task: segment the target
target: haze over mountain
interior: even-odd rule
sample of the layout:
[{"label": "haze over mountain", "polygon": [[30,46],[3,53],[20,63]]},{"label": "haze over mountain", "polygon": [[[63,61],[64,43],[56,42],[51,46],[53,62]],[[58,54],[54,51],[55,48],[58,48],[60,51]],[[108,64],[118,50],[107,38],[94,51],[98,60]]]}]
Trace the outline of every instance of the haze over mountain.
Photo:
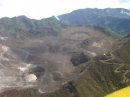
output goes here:
[{"label": "haze over mountain", "polygon": [[[22,16],[10,18],[4,18],[0,19],[0,78],[0,97],[102,97],[106,95],[111,92],[124,87],[130,85],[130,42],[129,31],[129,11],[125,9],[85,9],[81,10],[75,11],[69,14],[58,16],[60,17],[52,17],[44,19],[39,20],[31,19],[25,16]],[[119,37],[116,33],[118,34],[127,37]],[[117,22],[118,19],[119,25]],[[110,31],[113,30],[114,32]]]},{"label": "haze over mountain", "polygon": [[111,9],[113,8],[99,9],[94,9],[89,8],[85,9],[82,9],[76,10],[72,12],[67,14],[61,15],[59,17],[61,21],[62,22],[67,24],[78,25],[89,26],[93,26],[105,28],[113,32],[123,36],[130,34],[130,10],[125,9],[121,8]]}]

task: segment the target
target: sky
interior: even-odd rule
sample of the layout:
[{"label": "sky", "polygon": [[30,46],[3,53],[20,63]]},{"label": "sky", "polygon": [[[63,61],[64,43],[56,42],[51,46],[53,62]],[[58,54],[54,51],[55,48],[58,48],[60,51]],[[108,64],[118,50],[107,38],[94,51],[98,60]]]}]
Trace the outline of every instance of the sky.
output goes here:
[{"label": "sky", "polygon": [[3,17],[12,17],[22,15],[24,15],[30,18],[37,19],[48,18],[46,17],[54,16],[62,14],[71,12],[72,11],[77,9],[88,8],[123,8],[130,9],[130,0],[0,0],[0,18]]}]

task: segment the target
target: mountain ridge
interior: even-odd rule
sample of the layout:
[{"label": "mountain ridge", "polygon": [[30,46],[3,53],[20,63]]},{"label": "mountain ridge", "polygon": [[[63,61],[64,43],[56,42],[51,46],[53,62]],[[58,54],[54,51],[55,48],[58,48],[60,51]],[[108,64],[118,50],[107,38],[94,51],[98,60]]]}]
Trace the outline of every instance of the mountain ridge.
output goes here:
[{"label": "mountain ridge", "polygon": [[112,8],[100,9],[95,9],[90,8],[86,9],[81,9],[73,11],[71,13],[60,15],[59,17],[61,21],[62,22],[67,24],[78,25],[86,26],[90,25],[91,26],[95,26],[104,28],[108,28],[118,34],[124,36],[128,35],[130,32],[129,26],[130,24],[130,10],[125,9],[121,8],[114,8],[116,9]]}]

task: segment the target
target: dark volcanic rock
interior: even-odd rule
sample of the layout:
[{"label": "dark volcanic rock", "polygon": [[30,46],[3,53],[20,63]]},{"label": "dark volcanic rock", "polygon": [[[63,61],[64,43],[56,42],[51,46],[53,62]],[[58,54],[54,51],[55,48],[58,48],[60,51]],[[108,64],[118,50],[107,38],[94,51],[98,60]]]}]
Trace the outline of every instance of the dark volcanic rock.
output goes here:
[{"label": "dark volcanic rock", "polygon": [[32,73],[36,75],[37,77],[38,78],[44,75],[45,69],[39,66],[35,67],[31,69],[30,69],[29,73]]},{"label": "dark volcanic rock", "polygon": [[89,57],[83,53],[75,53],[77,54],[73,54],[71,58],[71,61],[74,66],[77,66],[83,63],[85,63],[89,61]]}]

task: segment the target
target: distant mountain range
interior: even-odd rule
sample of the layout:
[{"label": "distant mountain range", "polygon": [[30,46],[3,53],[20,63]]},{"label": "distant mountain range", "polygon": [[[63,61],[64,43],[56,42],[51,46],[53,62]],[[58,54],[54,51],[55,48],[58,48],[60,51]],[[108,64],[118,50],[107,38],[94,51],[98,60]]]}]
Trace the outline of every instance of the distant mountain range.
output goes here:
[{"label": "distant mountain range", "polygon": [[43,27],[47,29],[50,28],[54,31],[52,31],[44,32],[44,34],[51,34],[56,35],[57,33],[55,30],[62,28],[60,27],[67,24],[68,25],[86,26],[96,27],[105,29],[121,36],[126,36],[130,34],[130,10],[121,8],[119,8],[111,9],[113,8],[99,9],[94,8],[96,9],[86,8],[88,9],[82,9],[76,10],[70,13],[65,14],[55,17],[55,16],[39,20],[31,19],[25,16],[21,16],[10,18],[5,17],[5,18],[0,19],[0,30],[3,29],[11,29],[8,31],[13,32],[20,32],[22,31],[31,33],[36,34],[43,34]]},{"label": "distant mountain range", "polygon": [[[30,36],[28,35],[33,36],[39,36],[44,34],[45,35],[57,35],[57,29],[58,31],[61,27],[62,25],[63,24],[54,17],[52,17],[45,19],[38,20],[27,18],[29,17],[23,16],[19,16],[17,17],[9,18],[7,17],[0,19],[0,31],[1,33],[13,36],[18,36],[16,35],[21,34],[23,36],[25,35],[26,37],[26,35]],[[7,33],[4,33],[5,32]]]},{"label": "distant mountain range", "polygon": [[105,28],[114,32],[122,36],[124,36],[130,34],[130,10],[125,9],[121,8],[116,8],[114,9],[110,8],[102,9],[98,9],[94,8],[96,9],[86,8],[88,9],[81,9],[73,11],[73,12],[58,16],[61,21],[62,22],[68,24],[75,25],[92,26],[100,27]]}]

